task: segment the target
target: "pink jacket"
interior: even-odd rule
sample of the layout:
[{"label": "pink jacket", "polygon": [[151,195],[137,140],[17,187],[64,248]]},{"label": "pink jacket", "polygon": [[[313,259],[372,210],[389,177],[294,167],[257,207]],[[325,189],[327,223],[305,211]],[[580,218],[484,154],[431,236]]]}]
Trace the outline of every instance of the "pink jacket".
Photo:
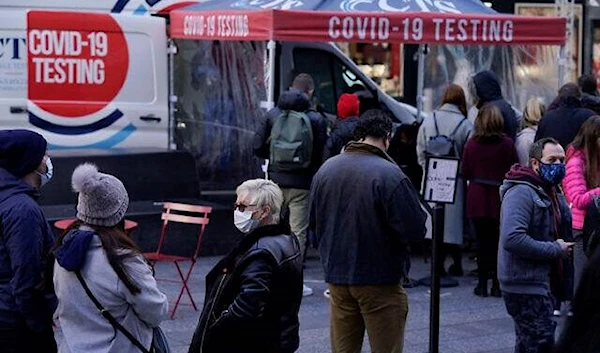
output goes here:
[{"label": "pink jacket", "polygon": [[585,155],[583,151],[570,146],[567,152],[566,175],[562,183],[566,198],[571,207],[573,223],[572,224],[573,229],[582,230],[587,208],[594,195],[600,195],[600,188],[588,189],[585,177]]}]

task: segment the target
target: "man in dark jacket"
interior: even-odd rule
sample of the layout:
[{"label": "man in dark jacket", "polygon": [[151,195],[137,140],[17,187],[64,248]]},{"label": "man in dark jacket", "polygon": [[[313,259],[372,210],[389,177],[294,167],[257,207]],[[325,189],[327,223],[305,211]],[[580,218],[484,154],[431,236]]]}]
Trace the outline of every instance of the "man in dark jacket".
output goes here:
[{"label": "man in dark jacket", "polygon": [[561,87],[557,98],[551,104],[540,122],[535,138],[536,141],[547,137],[551,137],[557,140],[565,150],[575,137],[583,124],[588,118],[595,115],[594,111],[582,107],[582,93],[580,88],[574,83],[569,83]]},{"label": "man in dark jacket", "polygon": [[[308,168],[304,169],[286,172],[276,171],[269,164],[269,178],[275,182],[282,190],[284,198],[283,209],[289,210],[289,222],[292,233],[298,237],[303,255],[306,249],[308,222],[308,200],[310,187],[313,176],[321,165],[324,146],[327,138],[327,122],[325,118],[313,109],[310,98],[314,91],[314,82],[311,76],[307,74],[299,74],[294,80],[290,90],[281,94],[278,101],[277,107],[268,112],[265,118],[260,122],[254,138],[254,152],[257,157],[265,159],[269,158],[271,130],[276,120],[282,112],[288,110],[306,113],[310,120],[313,134],[313,144],[311,162]],[[312,289],[304,285],[303,290],[303,295],[312,295]]]},{"label": "man in dark jacket", "polygon": [[0,134],[0,219],[1,223],[0,250],[0,351],[5,352],[34,353],[56,352],[56,345],[53,337],[52,324],[52,315],[56,307],[56,299],[51,289],[51,275],[46,273],[47,265],[47,256],[54,241],[53,233],[49,227],[36,200],[39,195],[39,188],[52,177],[52,166],[49,158],[46,154],[47,142],[41,135],[27,130],[2,130]]},{"label": "man in dark jacket", "polygon": [[358,121],[360,106],[359,98],[354,94],[342,94],[338,101],[337,108],[338,118],[331,132],[324,148],[323,157],[323,161],[339,154],[343,148],[353,137],[354,129]]},{"label": "man in dark jacket", "polygon": [[487,104],[492,104],[498,107],[502,114],[504,121],[504,133],[515,141],[518,128],[518,120],[515,111],[509,103],[503,98],[500,83],[497,75],[493,72],[488,70],[480,72],[473,77],[471,83],[472,87],[471,91],[476,96],[477,106],[478,109]]},{"label": "man in dark jacket", "polygon": [[596,114],[600,114],[600,96],[598,96],[597,85],[596,79],[590,75],[582,75],[578,80],[578,84],[582,92],[582,107],[593,110]]},{"label": "man in dark jacket", "polygon": [[506,307],[515,322],[517,345],[515,353],[550,353],[553,347],[556,324],[552,319],[553,304],[550,292],[550,274],[553,263],[568,255],[573,244],[565,242],[571,227],[571,219],[569,207],[557,187],[561,182],[565,174],[565,151],[555,139],[547,138],[535,142],[530,151],[529,167],[515,165],[507,175],[500,191],[502,196],[500,236],[498,260],[498,275]]},{"label": "man in dark jacket", "polygon": [[426,216],[421,207],[418,194],[410,181],[384,150],[388,148],[392,125],[390,119],[380,110],[370,110],[361,116],[355,130],[355,142],[349,143],[343,153],[326,161],[314,178],[311,190],[310,223],[318,240],[321,259],[330,292],[331,322],[331,340],[333,352],[360,352],[365,328],[369,336],[372,352],[402,353],[406,317],[408,309],[407,295],[400,283],[405,274],[403,257],[407,256],[406,245],[409,241],[420,240],[424,238]]},{"label": "man in dark jacket", "polygon": [[300,248],[296,237],[289,235],[289,229],[279,224],[280,214],[283,198],[280,188],[271,181],[260,179],[245,181],[237,190],[237,199],[234,214],[234,223],[239,230],[246,234],[231,252],[224,257],[206,276],[206,295],[202,312],[188,353],[293,353],[299,346],[299,321],[298,314],[302,298],[302,261]]}]

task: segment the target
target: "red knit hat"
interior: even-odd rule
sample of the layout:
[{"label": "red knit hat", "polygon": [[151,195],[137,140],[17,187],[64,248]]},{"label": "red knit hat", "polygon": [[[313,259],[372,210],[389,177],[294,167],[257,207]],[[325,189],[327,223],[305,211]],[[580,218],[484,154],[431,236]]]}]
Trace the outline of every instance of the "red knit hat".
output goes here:
[{"label": "red knit hat", "polygon": [[346,118],[359,115],[359,98],[354,94],[348,94],[346,93],[341,95],[337,104],[337,115],[342,119],[346,119]]}]

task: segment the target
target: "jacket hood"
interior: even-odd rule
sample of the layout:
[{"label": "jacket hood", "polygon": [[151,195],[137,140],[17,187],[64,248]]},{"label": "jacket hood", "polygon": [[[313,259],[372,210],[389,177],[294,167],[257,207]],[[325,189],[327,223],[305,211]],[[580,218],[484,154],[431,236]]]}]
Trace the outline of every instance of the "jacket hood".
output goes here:
[{"label": "jacket hood", "polygon": [[479,99],[480,104],[486,103],[492,101],[502,99],[502,93],[500,83],[498,78],[494,72],[488,71],[484,71],[477,74],[473,77],[473,81],[475,85],[477,95]]},{"label": "jacket hood", "polygon": [[65,237],[62,244],[54,252],[55,257],[60,266],[69,271],[79,271],[85,262],[88,250],[95,233],[93,231],[77,229],[72,229]]},{"label": "jacket hood", "polygon": [[291,90],[282,93],[279,98],[277,105],[281,110],[291,110],[301,112],[305,112],[311,107],[311,103],[308,95],[298,90],[290,89]]},{"label": "jacket hood", "polygon": [[38,190],[28,184],[2,168],[0,168],[0,202],[1,202],[12,196],[19,194],[25,194],[35,199],[39,198],[39,194]]},{"label": "jacket hood", "polygon": [[547,183],[531,168],[517,164],[515,164],[506,175],[503,183],[500,189],[500,193],[502,200],[507,191],[514,186],[521,184],[527,185],[534,189],[542,197],[549,199],[548,194],[545,189],[551,186]]}]

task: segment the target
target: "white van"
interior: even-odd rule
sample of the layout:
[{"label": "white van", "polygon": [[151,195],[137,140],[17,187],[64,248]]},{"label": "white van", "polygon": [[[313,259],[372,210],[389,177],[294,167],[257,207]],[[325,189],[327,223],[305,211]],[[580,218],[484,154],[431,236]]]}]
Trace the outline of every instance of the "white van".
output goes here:
[{"label": "white van", "polygon": [[52,149],[85,149],[138,148],[151,147],[168,149],[168,93],[167,42],[165,20],[158,17],[114,15],[107,13],[79,13],[56,10],[52,12],[20,9],[0,8],[0,128],[26,128],[38,131],[46,137]]}]

